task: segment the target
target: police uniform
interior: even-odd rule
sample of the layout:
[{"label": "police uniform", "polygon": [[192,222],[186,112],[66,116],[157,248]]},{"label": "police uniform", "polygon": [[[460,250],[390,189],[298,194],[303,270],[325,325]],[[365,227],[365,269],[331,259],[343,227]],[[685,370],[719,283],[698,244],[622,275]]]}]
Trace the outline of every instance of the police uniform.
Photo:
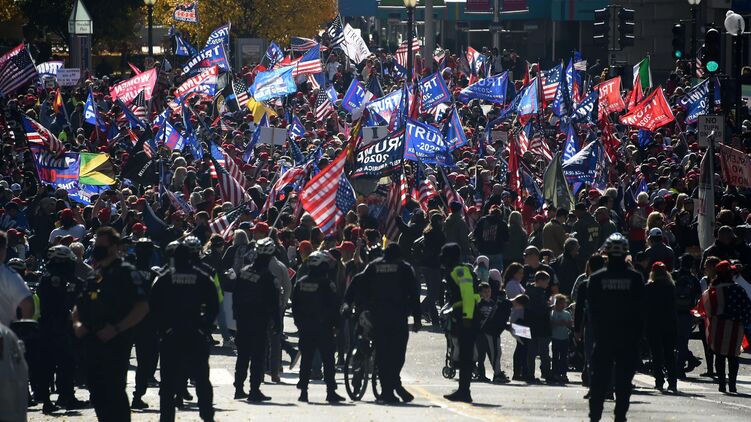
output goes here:
[{"label": "police uniform", "polygon": [[36,292],[38,297],[40,338],[37,345],[39,353],[43,353],[36,363],[38,367],[38,377],[34,377],[33,389],[37,400],[46,403],[49,399],[49,387],[51,379],[55,379],[60,404],[74,400],[75,356],[71,318],[71,313],[75,299],[80,292],[82,281],[76,278],[73,273],[63,274],[57,271],[48,271],[41,276]]},{"label": "police uniform", "polygon": [[[159,341],[156,324],[150,311],[134,329],[135,335],[135,346],[137,365],[135,376],[135,381],[134,398],[143,396],[147,389],[149,381],[153,378],[156,370],[159,357]],[[143,280],[143,287],[148,297],[151,286],[159,274],[155,271],[148,268],[137,268]]]},{"label": "police uniform", "polygon": [[366,297],[373,322],[377,364],[384,397],[393,396],[393,392],[401,387],[400,373],[404,364],[409,333],[407,317],[411,314],[416,322],[420,322],[421,312],[419,298],[419,285],[412,267],[401,259],[391,260],[384,258],[377,258],[368,265],[358,279],[357,286],[353,283],[354,288],[360,290],[356,295]]},{"label": "police uniform", "polygon": [[279,309],[279,292],[274,283],[274,277],[269,269],[268,264],[261,265],[258,257],[253,265],[247,265],[242,268],[236,282],[235,289],[233,293],[233,314],[236,321],[237,329],[236,337],[237,355],[234,386],[237,392],[242,390],[250,365],[250,387],[251,393],[258,392],[263,379],[265,366],[264,362],[268,345],[268,324],[273,321],[277,329],[282,326]]},{"label": "police uniform", "polygon": [[130,353],[133,343],[133,330],[125,330],[106,342],[99,340],[96,333],[107,325],[114,325],[118,323],[130,313],[136,303],[146,300],[146,293],[141,275],[134,267],[118,258],[106,267],[98,269],[86,280],[84,289],[77,303],[78,318],[89,332],[84,339],[88,382],[92,402],[99,420],[109,422],[130,421],[130,409],[125,389]]},{"label": "police uniform", "polygon": [[629,405],[632,383],[638,357],[638,346],[641,333],[641,315],[639,310],[642,304],[644,285],[641,274],[629,268],[622,262],[609,262],[607,267],[592,274],[589,278],[587,290],[587,301],[594,341],[594,348],[592,358],[592,379],[590,391],[590,420],[597,421],[601,417],[603,405],[615,364],[615,374],[614,387],[616,398],[615,421],[625,420]]},{"label": "police uniform", "polygon": [[301,356],[299,379],[297,386],[300,390],[307,390],[310,378],[314,353],[318,350],[320,354],[324,369],[324,378],[329,392],[336,389],[334,358],[335,349],[334,330],[339,324],[339,302],[335,286],[324,273],[303,276],[295,285],[292,292],[292,312],[295,324],[299,330],[299,345]]},{"label": "police uniform", "polygon": [[[446,280],[446,290],[447,302],[452,304],[453,310],[451,316],[454,329],[459,341],[459,349],[460,371],[458,393],[469,395],[471,379],[474,368],[474,345],[478,327],[474,320],[475,307],[480,298],[477,292],[476,280],[471,267],[466,264],[460,264],[453,267]],[[472,323],[466,327],[464,323],[466,319]]]},{"label": "police uniform", "polygon": [[218,313],[219,304],[214,285],[210,277],[200,268],[193,266],[185,271],[169,270],[158,275],[151,290],[149,302],[151,315],[160,335],[161,367],[160,401],[161,421],[175,421],[175,395],[184,389],[185,375],[190,376],[194,380],[198,399],[200,417],[206,421],[214,419],[212,386],[209,379],[209,337],[212,324]]}]

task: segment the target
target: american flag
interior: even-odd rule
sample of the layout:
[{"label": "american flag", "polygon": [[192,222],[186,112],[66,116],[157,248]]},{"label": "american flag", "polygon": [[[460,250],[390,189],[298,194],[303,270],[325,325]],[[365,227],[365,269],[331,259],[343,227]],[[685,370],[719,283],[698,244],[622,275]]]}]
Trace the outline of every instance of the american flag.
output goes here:
[{"label": "american flag", "polygon": [[711,287],[703,293],[694,311],[695,315],[706,317],[705,330],[707,341],[717,353],[730,356],[737,355],[743,344],[744,334],[744,324],[748,324],[751,319],[751,302],[742,286],[735,284],[721,284]]},{"label": "american flag", "polygon": [[401,209],[400,199],[402,190],[399,184],[391,183],[386,200],[385,205],[387,208],[382,230],[385,236],[391,241],[397,241],[399,234],[399,230],[395,220],[399,217],[400,207]]},{"label": "american flag", "polygon": [[446,53],[444,49],[443,50],[440,46],[436,46],[433,56],[437,64],[439,69],[440,69],[444,68],[443,63],[446,57]]},{"label": "american flag", "polygon": [[329,118],[332,114],[336,114],[333,106],[325,91],[321,89],[319,89],[316,100],[315,107],[316,120],[320,121],[324,121]]},{"label": "american flag", "polygon": [[519,153],[523,155],[523,154],[529,150],[530,143],[526,129],[527,128],[522,128],[518,133],[518,141]]},{"label": "american flag", "polygon": [[327,32],[331,40],[331,48],[335,48],[338,47],[345,42],[344,27],[342,20],[341,15],[338,14],[334,19],[328,28]]},{"label": "american flag", "polygon": [[209,222],[209,228],[212,234],[220,234],[224,237],[226,233],[231,232],[232,228],[235,227],[238,218],[241,214],[245,207],[241,206],[220,216],[216,218]]},{"label": "american flag", "polygon": [[248,87],[245,81],[241,78],[234,78],[232,81],[232,88],[235,95],[235,99],[237,103],[238,109],[242,109],[249,101]]},{"label": "american flag", "polygon": [[274,203],[278,194],[287,186],[292,185],[300,185],[301,180],[304,179],[307,173],[308,165],[290,168],[282,174],[272,187],[262,208],[260,213],[265,213]]},{"label": "american flag", "polygon": [[558,88],[563,70],[561,63],[559,65],[543,73],[542,84],[543,93],[545,102],[550,102],[554,100],[556,92]]},{"label": "american flag", "polygon": [[443,192],[446,198],[446,203],[450,205],[453,202],[459,202],[462,206],[465,216],[467,211],[467,207],[463,199],[454,188],[451,183],[446,174],[442,166],[438,166],[440,172],[442,176],[444,183],[444,187]]},{"label": "american flag", "polygon": [[535,136],[530,142],[529,150],[542,157],[547,161],[552,161],[553,156],[551,151],[547,143],[543,137]]},{"label": "american flag", "polygon": [[313,218],[324,235],[335,234],[338,223],[345,213],[355,206],[355,193],[344,172],[344,167],[347,155],[347,148],[326,167],[310,180],[303,189],[300,196],[302,206]]},{"label": "american flag", "polygon": [[230,175],[245,189],[251,187],[245,177],[244,173],[240,167],[235,161],[234,159],[226,154],[224,151],[223,153],[225,160],[225,166]]},{"label": "american flag", "polygon": [[701,47],[697,50],[696,55],[695,64],[696,74],[696,78],[700,78],[704,76],[703,64],[701,59],[702,55],[702,47]]},{"label": "american flag", "polygon": [[406,176],[403,171],[400,176],[400,203],[402,206],[406,205],[410,195],[409,187]]},{"label": "american flag", "polygon": [[236,206],[238,206],[250,200],[250,198],[238,181],[217,161],[212,156],[212,160],[217,172],[220,194],[223,200],[231,203]]},{"label": "american flag", "polygon": [[22,122],[27,138],[28,143],[33,150],[35,145],[38,150],[46,149],[53,153],[59,154],[59,153],[63,152],[64,147],[61,141],[51,132],[39,123],[27,116],[22,116]]},{"label": "american flag", "polygon": [[[397,49],[394,55],[396,62],[401,66],[406,68],[408,60],[408,41],[404,40]],[[420,43],[418,38],[412,38],[412,53],[413,55],[419,52]]]},{"label": "american flag", "polygon": [[141,120],[146,120],[147,116],[146,104],[145,97],[143,89],[132,101],[129,106],[131,111],[135,117]]},{"label": "american flag", "polygon": [[312,39],[300,37],[292,37],[290,40],[290,47],[291,51],[296,52],[305,52],[318,45],[316,41]]},{"label": "american flag", "polygon": [[0,93],[7,96],[16,90],[37,77],[38,73],[28,49],[24,46],[13,55],[7,59],[0,69]]},{"label": "american flag", "polygon": [[306,54],[301,57],[292,73],[294,77],[301,75],[315,74],[323,72],[323,67],[321,62],[320,47],[317,43],[314,48],[310,49]]}]

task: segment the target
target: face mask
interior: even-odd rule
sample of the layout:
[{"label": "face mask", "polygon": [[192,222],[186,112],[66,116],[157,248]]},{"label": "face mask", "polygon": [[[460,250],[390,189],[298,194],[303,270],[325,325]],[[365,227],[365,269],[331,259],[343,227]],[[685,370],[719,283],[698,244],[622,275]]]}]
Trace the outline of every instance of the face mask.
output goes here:
[{"label": "face mask", "polygon": [[108,247],[106,246],[95,246],[93,249],[92,254],[92,258],[96,261],[100,261],[107,258],[109,255]]}]

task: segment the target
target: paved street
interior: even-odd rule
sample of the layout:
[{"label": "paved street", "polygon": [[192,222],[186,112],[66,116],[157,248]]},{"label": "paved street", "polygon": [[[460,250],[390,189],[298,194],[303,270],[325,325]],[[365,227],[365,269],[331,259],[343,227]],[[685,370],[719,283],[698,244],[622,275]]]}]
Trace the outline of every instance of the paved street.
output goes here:
[{"label": "paved street", "polygon": [[[456,384],[455,380],[446,380],[440,375],[445,349],[445,340],[441,333],[425,331],[411,335],[407,360],[403,375],[404,383],[417,399],[409,405],[388,406],[376,404],[370,390],[362,402],[354,403],[349,401],[337,406],[325,405],[325,386],[320,382],[310,385],[310,404],[297,403],[297,370],[288,371],[286,365],[281,384],[265,384],[262,388],[264,393],[272,397],[272,402],[260,405],[232,400],[234,356],[228,349],[214,348],[211,360],[211,375],[217,412],[216,421],[244,421],[249,419],[268,421],[287,421],[302,417],[308,422],[319,421],[409,421],[414,420],[447,421],[474,420],[497,421],[517,420],[528,421],[545,421],[549,419],[579,421],[587,419],[587,402],[581,398],[586,392],[577,374],[569,374],[572,383],[567,386],[531,386],[517,382],[506,385],[472,384],[473,404],[452,403],[443,399],[442,395],[453,390]],[[748,421],[751,416],[751,372],[748,355],[744,355],[746,361],[742,365],[738,396],[725,395],[718,392],[715,385],[695,375],[705,370],[704,365],[693,372],[688,382],[679,382],[680,395],[661,394],[652,389],[653,379],[650,375],[638,374],[635,379],[636,389],[629,415],[629,420],[682,421],[707,420],[730,421]],[[53,417],[42,415],[39,405],[31,410],[29,421],[91,421],[94,416],[93,409]],[[133,421],[158,421],[158,389],[151,388],[143,399],[153,407],[146,412],[133,412]],[[502,363],[507,374],[511,375],[511,361],[513,350],[513,339],[504,332]],[[177,419],[183,421],[199,421],[197,407],[193,406],[178,413]],[[134,373],[131,367],[128,388],[130,397],[133,387]],[[699,353],[701,343],[694,339],[691,346],[695,353]],[[607,402],[606,415],[611,416],[613,402]],[[78,391],[79,398],[86,399],[88,392]],[[288,318],[285,324],[288,331],[294,327]],[[345,395],[344,387],[340,384],[339,393]]]}]

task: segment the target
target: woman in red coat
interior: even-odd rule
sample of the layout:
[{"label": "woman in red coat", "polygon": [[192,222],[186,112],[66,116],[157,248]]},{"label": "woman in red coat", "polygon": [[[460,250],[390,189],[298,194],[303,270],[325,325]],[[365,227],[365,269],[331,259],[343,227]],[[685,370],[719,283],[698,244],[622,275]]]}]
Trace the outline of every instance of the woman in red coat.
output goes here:
[{"label": "woman in red coat", "polygon": [[728,362],[728,388],[731,393],[737,392],[736,382],[739,366],[739,357],[741,353],[744,336],[744,326],[751,324],[751,300],[747,297],[743,289],[732,280],[732,266],[729,261],[725,260],[718,263],[716,267],[717,276],[712,280],[710,287],[703,293],[697,307],[698,313],[705,318],[705,329],[707,340],[712,351],[716,354],[715,367],[718,379],[720,392],[726,392],[725,362]]}]

